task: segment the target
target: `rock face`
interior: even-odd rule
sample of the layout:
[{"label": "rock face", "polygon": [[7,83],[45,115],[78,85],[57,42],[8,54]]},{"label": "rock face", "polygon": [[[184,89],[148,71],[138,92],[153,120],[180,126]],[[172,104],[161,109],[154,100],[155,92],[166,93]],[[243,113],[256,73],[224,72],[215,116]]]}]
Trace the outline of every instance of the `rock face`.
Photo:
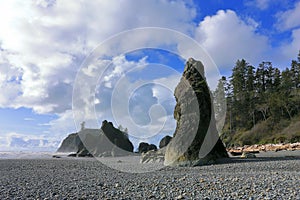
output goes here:
[{"label": "rock face", "polygon": [[76,150],[76,156],[80,157],[101,156],[118,156],[127,155],[133,152],[133,145],[128,138],[126,134],[114,127],[112,122],[103,121],[101,129],[83,129],[78,133],[69,135],[64,141],[61,146],[58,150],[60,151],[64,149],[71,149],[68,147],[73,147],[72,151]]},{"label": "rock face", "polygon": [[158,149],[157,148],[156,145],[152,144],[144,143],[146,142],[141,142],[138,147],[138,152],[141,153],[145,153],[149,151],[154,150],[154,151]]},{"label": "rock face", "polygon": [[224,157],[228,157],[226,150],[218,135],[210,92],[204,76],[204,68],[201,62],[190,58],[186,64],[182,77],[174,92],[177,104],[176,104],[174,112],[174,117],[177,121],[176,129],[173,137],[169,144],[166,146],[166,150],[164,164],[168,166],[172,165],[179,166],[192,166],[211,163],[218,158]]},{"label": "rock face", "polygon": [[172,137],[167,135],[168,136],[163,137],[160,142],[159,144],[159,148],[161,148],[166,147],[169,143],[171,141]]},{"label": "rock face", "polygon": [[77,152],[78,150],[78,146],[81,141],[78,135],[78,133],[73,133],[69,135],[68,134],[67,138],[64,139],[61,145],[58,149],[57,152]]}]

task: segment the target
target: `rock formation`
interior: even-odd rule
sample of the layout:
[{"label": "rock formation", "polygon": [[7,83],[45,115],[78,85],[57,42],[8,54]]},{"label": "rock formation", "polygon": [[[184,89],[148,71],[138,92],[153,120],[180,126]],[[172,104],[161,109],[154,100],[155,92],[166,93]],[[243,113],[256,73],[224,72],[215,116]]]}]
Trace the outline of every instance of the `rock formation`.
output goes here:
[{"label": "rock formation", "polygon": [[73,134],[69,134],[63,141],[59,148],[58,148],[57,152],[76,152],[78,151],[78,147],[81,141],[78,135],[78,133],[71,133]]},{"label": "rock formation", "polygon": [[166,150],[164,164],[167,165],[192,166],[206,164],[213,162],[218,158],[225,157],[229,157],[224,146],[219,137],[216,126],[211,96],[204,74],[204,68],[201,62],[190,58],[186,64],[182,77],[174,92],[177,104],[176,104],[174,112],[174,117],[177,121],[176,129],[173,137],[169,144],[166,146]]},{"label": "rock formation", "polygon": [[138,147],[138,152],[141,153],[145,153],[149,151],[154,150],[154,151],[158,149],[157,148],[156,145],[152,144],[144,143],[146,142],[141,142]]},{"label": "rock formation", "polygon": [[167,135],[168,136],[163,137],[160,142],[159,144],[159,148],[161,148],[166,147],[169,143],[171,141],[172,137]]},{"label": "rock formation", "polygon": [[76,156],[80,157],[93,156],[116,156],[127,155],[131,152],[133,152],[133,145],[128,138],[126,134],[114,127],[112,122],[103,121],[101,129],[89,129],[85,128],[77,133],[69,135],[63,142],[61,146],[59,147],[58,152],[67,152],[67,150],[72,150],[69,152],[77,152]]},{"label": "rock formation", "polygon": [[167,148],[162,148],[158,150],[152,150],[145,153],[142,153],[142,157],[141,158],[140,163],[157,163],[164,162],[165,149]]}]

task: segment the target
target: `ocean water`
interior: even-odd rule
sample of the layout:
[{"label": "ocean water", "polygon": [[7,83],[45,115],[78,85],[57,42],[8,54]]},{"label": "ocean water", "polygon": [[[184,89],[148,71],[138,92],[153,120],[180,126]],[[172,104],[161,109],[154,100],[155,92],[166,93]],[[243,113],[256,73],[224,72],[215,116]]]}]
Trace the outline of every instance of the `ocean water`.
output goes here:
[{"label": "ocean water", "polygon": [[53,155],[61,155],[63,156],[64,154],[57,153],[52,151],[46,152],[39,152],[33,151],[35,152],[27,151],[0,151],[0,159],[48,159],[52,158]]}]

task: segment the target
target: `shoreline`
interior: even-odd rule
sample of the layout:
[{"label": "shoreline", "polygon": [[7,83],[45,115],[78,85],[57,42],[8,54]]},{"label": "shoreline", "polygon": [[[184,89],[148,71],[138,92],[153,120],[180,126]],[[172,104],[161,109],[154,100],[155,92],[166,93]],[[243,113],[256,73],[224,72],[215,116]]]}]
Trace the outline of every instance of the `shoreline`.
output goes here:
[{"label": "shoreline", "polygon": [[[245,146],[226,148],[226,149],[230,157],[234,157],[242,155],[243,152],[249,153],[253,153],[259,156],[260,157],[265,157],[264,153],[268,153],[273,156],[271,157],[276,157],[276,155],[280,156],[285,153],[278,153],[282,151],[285,152],[292,152],[296,151],[296,152],[300,151],[300,142],[296,142],[298,143],[292,143],[270,144],[265,144],[243,145]],[[0,160],[3,159],[36,159],[53,158],[53,156],[58,156],[58,158],[63,157],[68,157],[69,153],[70,154],[75,152],[67,152],[45,151],[26,151],[22,150],[20,151],[0,151]],[[298,153],[286,153],[288,154],[292,154],[294,155]],[[140,155],[135,155],[138,156],[142,156]],[[82,158],[86,159],[86,157]],[[273,154],[276,153],[278,154]]]}]

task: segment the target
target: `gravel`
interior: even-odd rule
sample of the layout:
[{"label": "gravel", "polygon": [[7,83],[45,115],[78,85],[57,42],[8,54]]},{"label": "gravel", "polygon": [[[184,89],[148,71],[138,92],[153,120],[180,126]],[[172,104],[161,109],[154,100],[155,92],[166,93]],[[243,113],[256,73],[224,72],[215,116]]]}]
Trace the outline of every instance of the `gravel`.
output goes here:
[{"label": "gravel", "polygon": [[[92,158],[74,158],[24,159],[0,159],[0,199],[239,199],[300,199],[300,156],[286,156],[284,157],[263,157],[251,159],[244,159],[234,158],[223,160],[221,164],[188,168],[176,168],[166,167],[152,172],[144,173],[128,173],[109,168],[97,160]],[[132,162],[132,168],[142,164]],[[117,164],[122,165],[122,160]],[[128,158],[127,162],[133,158]]]}]

